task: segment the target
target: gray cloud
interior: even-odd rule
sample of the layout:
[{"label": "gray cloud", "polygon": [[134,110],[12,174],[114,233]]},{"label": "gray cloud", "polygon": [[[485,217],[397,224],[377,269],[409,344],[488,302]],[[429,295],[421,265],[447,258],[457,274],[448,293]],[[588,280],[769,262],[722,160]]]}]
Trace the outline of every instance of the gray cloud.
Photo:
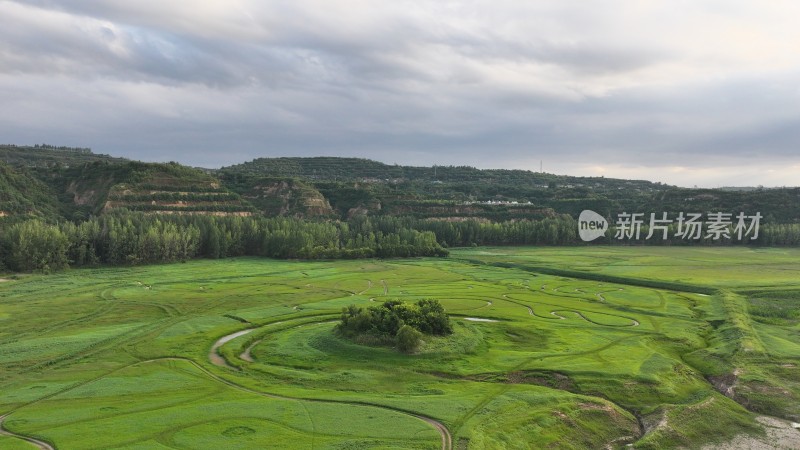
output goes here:
[{"label": "gray cloud", "polygon": [[[90,146],[98,151],[147,160],[177,160],[196,165],[221,166],[261,156],[306,155],[351,155],[409,164],[468,164],[484,167],[536,168],[542,158],[552,170],[634,177],[652,176],[672,183],[703,184],[709,170],[720,169],[716,184],[786,184],[800,163],[798,154],[800,107],[800,63],[793,45],[800,37],[791,19],[800,6],[786,0],[758,6],[745,1],[650,2],[633,5],[607,0],[588,7],[560,2],[498,0],[493,2],[396,1],[387,4],[361,0],[337,2],[232,0],[228,1],[116,2],[93,0],[66,2],[0,0],[0,133],[8,142]],[[758,175],[744,169],[757,166],[781,174]]]}]

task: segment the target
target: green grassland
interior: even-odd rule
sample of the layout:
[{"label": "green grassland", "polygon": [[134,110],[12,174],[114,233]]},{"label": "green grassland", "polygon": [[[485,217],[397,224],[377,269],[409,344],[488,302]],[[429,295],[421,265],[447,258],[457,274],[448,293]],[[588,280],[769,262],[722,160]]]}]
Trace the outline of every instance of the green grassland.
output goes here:
[{"label": "green grassland", "polygon": [[[6,432],[40,440],[60,449],[160,449],[279,448],[322,449],[400,448],[424,449],[611,448],[698,448],[744,434],[764,434],[754,417],[764,414],[800,422],[800,280],[800,251],[787,249],[622,247],[538,248],[454,249],[449,260],[429,259],[304,262],[246,258],[143,267],[75,270],[55,275],[7,277],[0,285],[0,412]],[[399,299],[410,302],[425,298],[437,298],[449,312],[455,333],[444,337],[427,337],[417,353],[408,355],[391,348],[361,346],[340,337],[333,330],[342,307]],[[0,435],[0,448],[36,448],[15,436]]]}]

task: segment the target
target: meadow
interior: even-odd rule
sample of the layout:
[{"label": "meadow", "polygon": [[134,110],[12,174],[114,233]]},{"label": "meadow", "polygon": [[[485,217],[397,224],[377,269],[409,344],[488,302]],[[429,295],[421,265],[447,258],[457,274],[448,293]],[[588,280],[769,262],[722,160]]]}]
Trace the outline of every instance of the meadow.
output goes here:
[{"label": "meadow", "polygon": [[[626,247],[485,247],[452,250],[450,258],[302,262],[252,258],[192,261],[182,264],[121,268],[81,269],[50,275],[6,275],[0,285],[0,443],[0,448],[117,449],[293,448],[304,449],[406,449],[639,448],[700,448],[749,434],[760,440],[768,434],[756,418],[767,415],[800,423],[800,251],[790,249]],[[365,307],[389,299],[412,301],[424,298],[439,299],[450,315],[455,333],[445,337],[427,337],[417,353],[408,355],[391,348],[360,346],[333,333],[342,308],[352,304]]]}]

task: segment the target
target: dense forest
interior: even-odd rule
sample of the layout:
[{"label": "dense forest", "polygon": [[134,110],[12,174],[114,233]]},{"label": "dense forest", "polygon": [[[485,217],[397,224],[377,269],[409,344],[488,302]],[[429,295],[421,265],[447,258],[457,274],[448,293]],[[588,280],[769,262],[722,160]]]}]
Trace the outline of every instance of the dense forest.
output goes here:
[{"label": "dense forest", "polygon": [[314,222],[291,218],[274,218],[196,215],[150,215],[139,212],[117,211],[79,223],[48,224],[37,219],[19,222],[3,228],[0,234],[0,270],[21,271],[48,271],[71,267],[91,266],[103,264],[126,265],[182,261],[192,258],[220,258],[238,256],[261,256],[279,258],[325,259],[379,257],[446,256],[448,252],[439,245],[433,232],[407,228],[399,221],[389,220],[374,224],[366,217],[348,222]]}]

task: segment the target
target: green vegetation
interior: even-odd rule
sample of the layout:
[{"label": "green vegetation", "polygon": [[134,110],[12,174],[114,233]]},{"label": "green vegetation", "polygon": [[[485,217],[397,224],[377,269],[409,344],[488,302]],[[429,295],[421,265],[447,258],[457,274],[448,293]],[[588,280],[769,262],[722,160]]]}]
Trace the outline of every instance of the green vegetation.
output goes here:
[{"label": "green vegetation", "polygon": [[417,349],[422,339],[423,334],[442,336],[452,334],[453,330],[446,312],[437,299],[421,299],[412,306],[397,300],[384,301],[380,306],[371,306],[366,309],[352,305],[342,309],[341,320],[337,327],[337,331],[342,335],[361,343],[396,344],[399,350],[408,353]]},{"label": "green vegetation", "polygon": [[[470,218],[479,218],[499,222],[520,219],[539,219],[565,214],[575,218],[585,209],[593,209],[608,218],[622,212],[669,212],[673,218],[681,211],[704,212],[718,211],[731,213],[760,211],[768,223],[793,224],[800,220],[800,188],[760,189],[734,191],[718,189],[687,189],[639,180],[624,180],[601,177],[574,177],[519,170],[484,170],[463,166],[417,167],[385,164],[365,159],[352,158],[315,157],[311,158],[262,158],[221,169],[218,174],[226,183],[261,176],[292,178],[320,191],[338,213],[345,217],[359,211],[375,215],[407,216],[448,220]],[[790,244],[772,243],[780,245],[797,245],[797,239]]]},{"label": "green vegetation", "polygon": [[422,340],[422,333],[416,329],[408,325],[403,325],[398,331],[396,336],[397,346],[399,350],[405,353],[410,353],[417,350]]},{"label": "green vegetation", "polygon": [[[289,158],[263,159],[215,171],[186,167],[177,163],[151,164],[95,155],[90,149],[41,145],[26,147],[0,146],[0,155],[10,164],[0,163],[0,270],[49,272],[69,266],[126,265],[180,261],[201,257],[256,256],[311,259],[350,259],[378,257],[446,256],[446,248],[491,245],[580,245],[575,217],[586,207],[607,215],[626,210],[673,212],[691,207],[698,211],[754,212],[755,204],[765,217],[758,238],[752,241],[702,239],[695,241],[676,237],[676,224],[671,226],[668,239],[625,241],[601,237],[599,244],[706,245],[732,245],[795,246],[800,244],[800,210],[795,210],[799,189],[732,191],[678,190],[654,183],[596,178],[580,178],[511,170],[480,170],[469,167],[406,167],[350,158]],[[648,281],[645,286],[675,289],[669,280]],[[531,268],[549,274],[551,269],[540,265]],[[649,228],[643,225],[641,236],[646,236]]]},{"label": "green vegetation", "polygon": [[52,193],[46,185],[24,168],[13,168],[0,161],[0,224],[4,221],[24,219],[32,217],[51,217],[57,214],[58,204],[54,201]]},{"label": "green vegetation", "polygon": [[[762,213],[768,231],[755,243],[761,245],[797,245],[800,241],[800,188],[733,190],[680,188],[645,181],[612,179],[601,177],[573,177],[518,170],[483,170],[462,166],[417,167],[393,165],[357,158],[264,158],[218,170],[189,168],[176,163],[151,164],[94,154],[89,149],[39,145],[31,147],[0,145],[0,157],[10,168],[0,170],[0,212],[7,217],[25,217],[31,215],[53,221],[70,220],[76,222],[119,208],[155,213],[229,215],[255,215],[348,220],[361,215],[376,217],[405,217],[447,224],[473,221],[471,227],[486,226],[488,221],[512,229],[517,222],[533,222],[524,238],[507,233],[494,240],[492,231],[482,240],[493,245],[547,244],[558,245],[575,243],[573,229],[568,234],[550,229],[575,219],[583,209],[592,209],[611,219],[621,212],[668,212],[672,218],[679,212]],[[450,246],[480,242],[457,235],[439,238]],[[684,243],[673,239],[670,244]]]},{"label": "green vegetation", "polygon": [[128,160],[122,158],[115,158],[107,155],[95,154],[88,148],[82,148],[41,144],[30,146],[21,146],[6,144],[0,144],[0,160],[12,165],[17,166],[48,168],[60,168],[98,161],[109,162],[123,162]]},{"label": "green vegetation", "polygon": [[126,265],[181,261],[197,257],[218,258],[236,256],[263,256],[281,258],[327,259],[352,259],[370,257],[447,256],[447,251],[438,244],[433,233],[404,228],[402,222],[383,223],[381,227],[374,229],[369,219],[363,217],[349,222],[311,222],[298,219],[195,215],[149,215],[124,211],[93,218],[78,225],[69,222],[59,225],[53,225],[34,220],[14,224],[0,231],[0,269],[15,271],[48,271],[69,266]]},{"label": "green vegetation", "polygon": [[[699,448],[706,443],[721,444],[736,435],[764,433],[754,416],[761,413],[800,422],[800,345],[796,316],[800,252],[792,249],[622,247],[524,248],[496,247],[453,250],[449,259],[412,259],[309,262],[242,258],[145,267],[80,269],[49,275],[4,276],[0,282],[0,412],[5,430],[67,448],[442,448],[443,434],[435,424],[446,427],[453,448],[485,449],[522,448]],[[365,346],[335,332],[344,307],[366,310],[390,300],[413,310],[422,299],[435,299],[448,314],[453,334],[425,335],[410,355],[382,346]],[[2,448],[26,448],[19,439],[0,435]],[[646,285],[650,282],[670,283],[671,288]]]},{"label": "green vegetation", "polygon": [[[797,283],[800,255],[796,249],[735,246],[702,239],[694,247],[677,238],[653,241],[647,247],[580,245],[575,218],[582,209],[593,209],[608,217],[622,211],[762,212],[764,219],[756,246],[796,246],[800,241],[800,189],[707,190],[674,188],[655,183],[461,167],[408,167],[348,158],[267,158],[216,171],[114,159],[83,148],[41,146],[0,148],[0,271],[22,272],[0,278],[0,423],[11,435],[0,434],[0,448],[29,448],[14,433],[66,448],[557,448],[696,448],[744,434],[763,435],[756,413],[800,422],[800,287]],[[451,259],[372,259],[449,255]],[[179,261],[186,263],[148,268],[140,265]],[[519,244],[557,247],[519,248]]]}]

